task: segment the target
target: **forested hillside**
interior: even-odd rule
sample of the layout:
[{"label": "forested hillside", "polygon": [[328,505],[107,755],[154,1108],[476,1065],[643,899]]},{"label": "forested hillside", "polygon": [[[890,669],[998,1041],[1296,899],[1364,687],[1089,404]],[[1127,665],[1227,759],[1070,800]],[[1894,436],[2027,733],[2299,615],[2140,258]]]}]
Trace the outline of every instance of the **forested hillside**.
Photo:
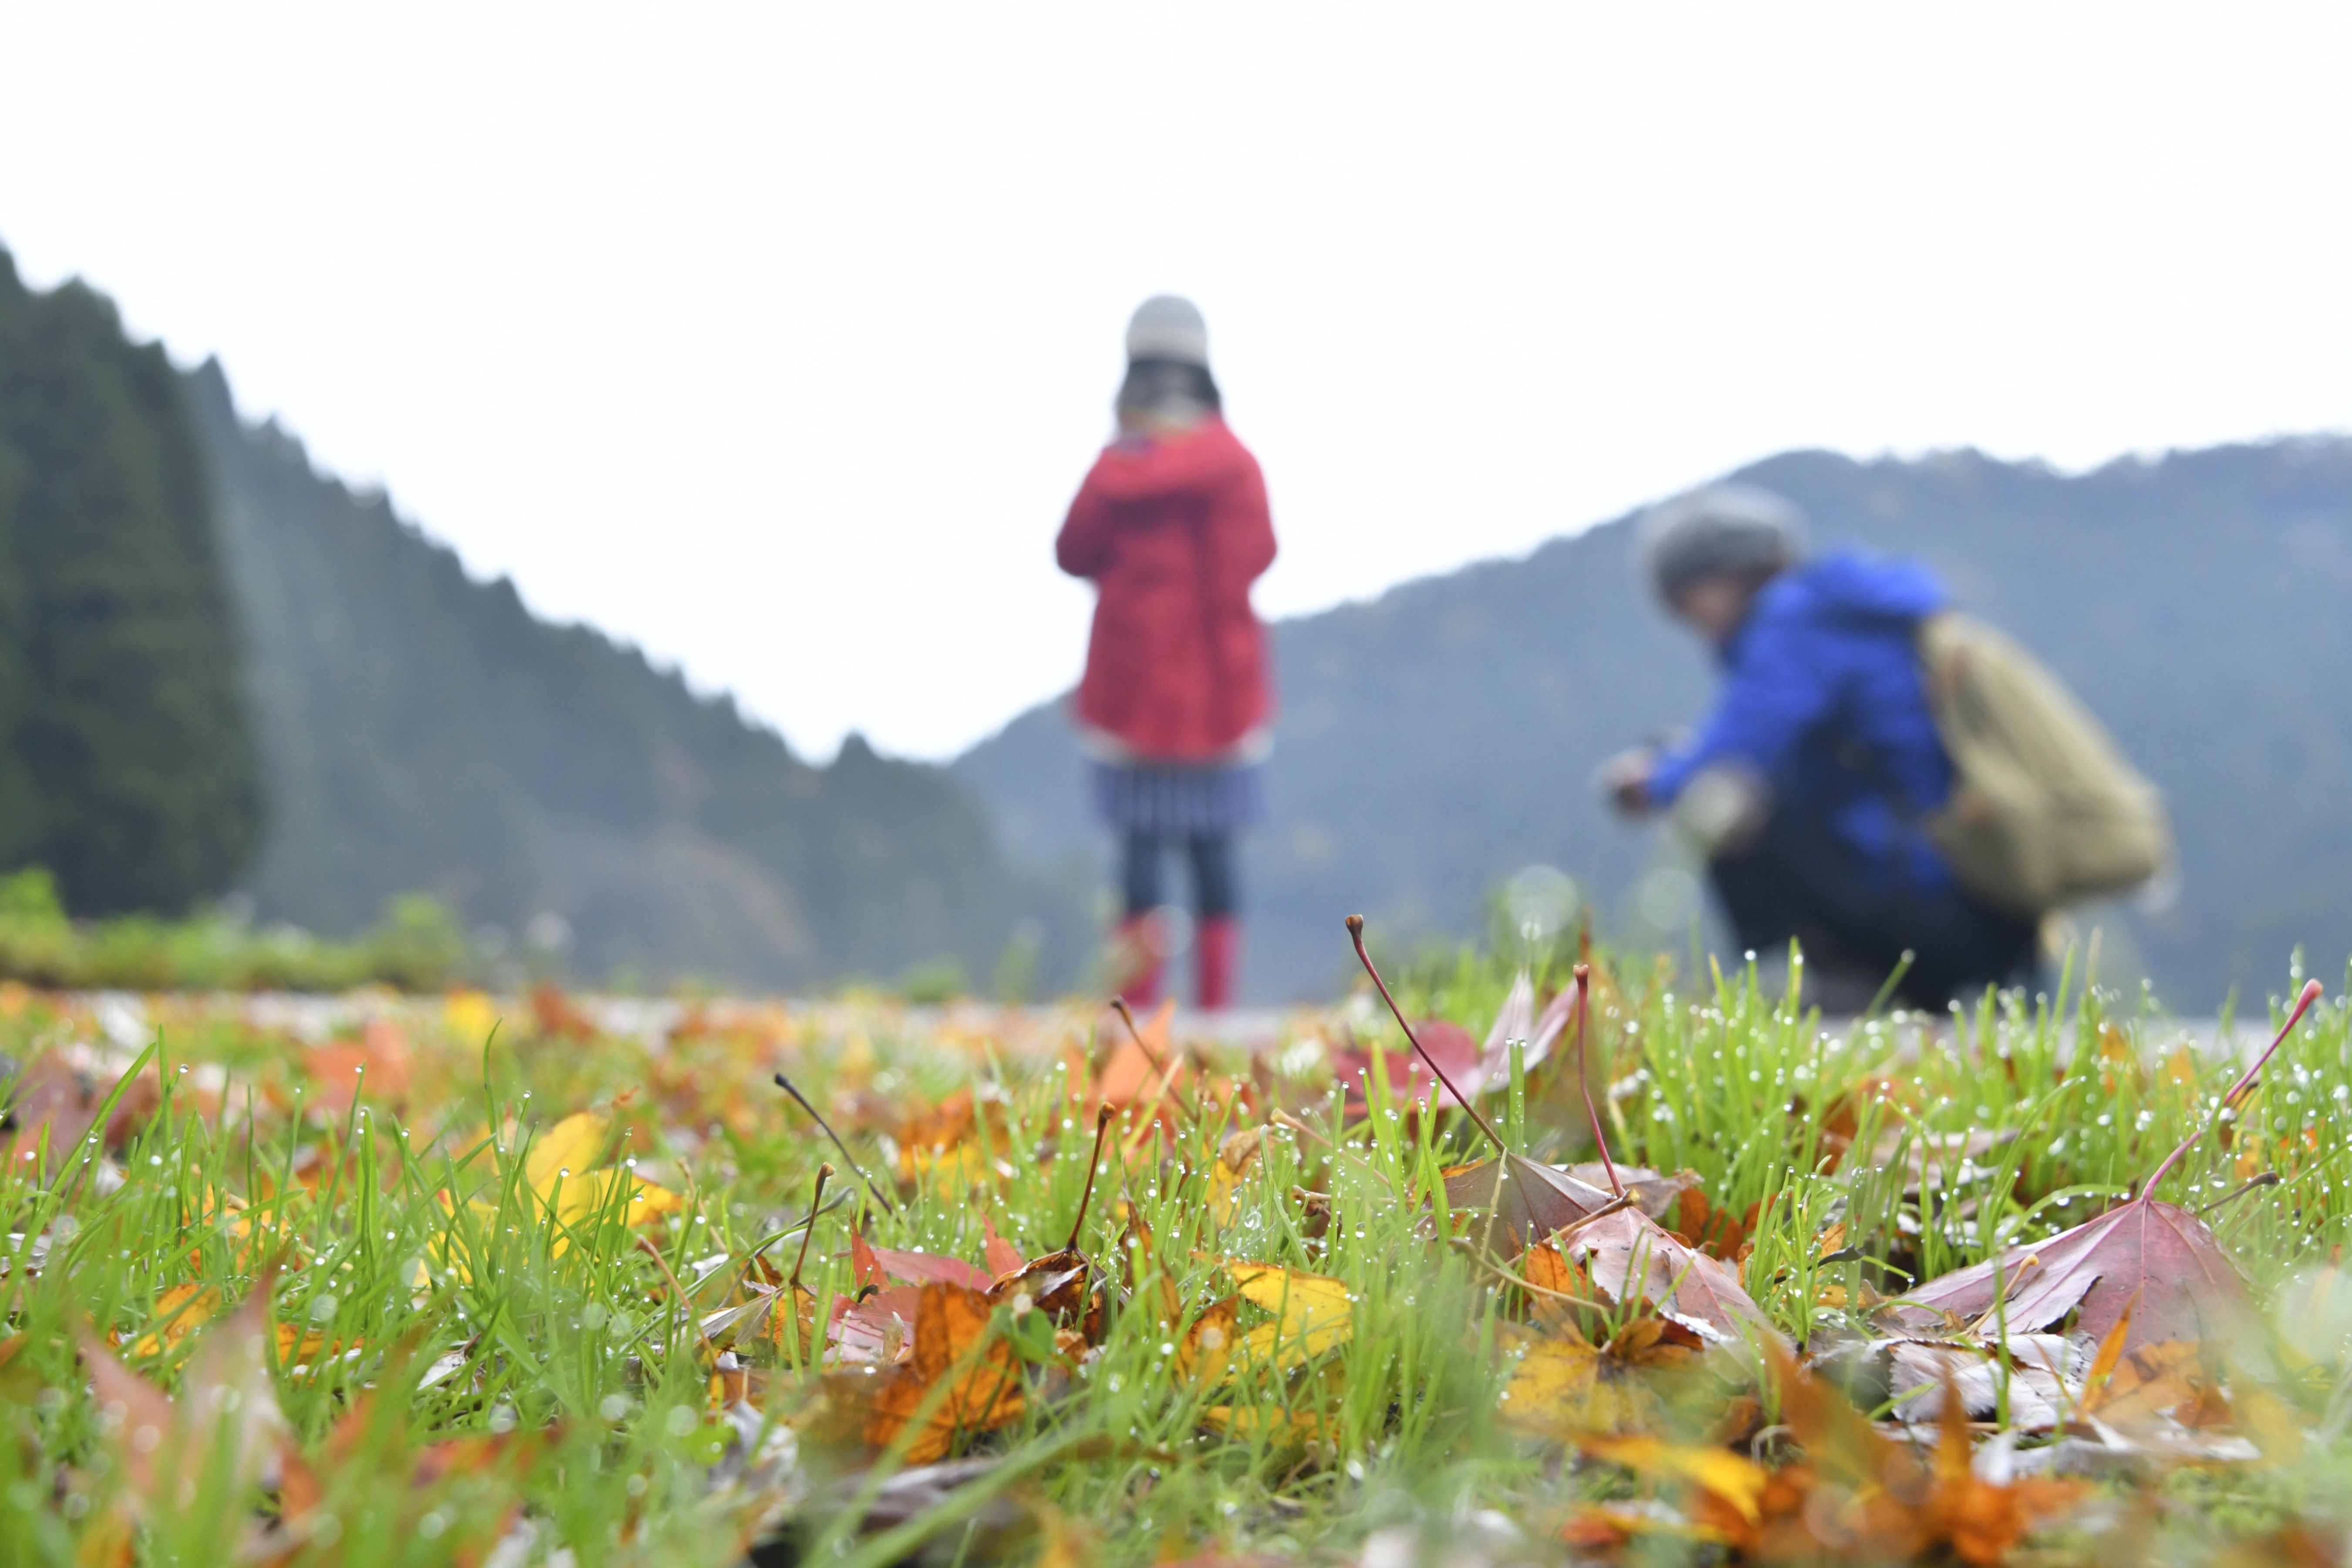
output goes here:
[{"label": "forested hillside", "polygon": [[357,492],[314,471],[299,442],[276,426],[241,424],[221,368],[209,363],[191,377],[237,601],[244,613],[270,789],[270,828],[247,882],[264,914],[330,932],[358,930],[394,894],[423,890],[517,942],[541,914],[558,914],[572,935],[571,968],[585,979],[655,982],[683,975],[751,986],[803,986],[854,974],[893,979],[915,965],[951,959],[984,982],[1016,933],[1043,946],[1035,961],[1067,971],[1079,962],[1084,941],[1068,906],[1006,870],[977,802],[942,769],[882,758],[854,737],[828,768],[807,765],[775,734],[592,629],[536,620],[509,583],[471,581],[454,554],[398,518],[383,495]]},{"label": "forested hillside", "polygon": [[[2352,657],[2352,441],[2312,438],[2126,460],[2076,477],[1962,452],[1911,462],[1789,453],[1740,472],[1803,503],[1821,539],[1924,556],[1946,574],[1962,605],[2019,632],[2091,701],[2168,796],[2179,831],[2182,884],[2160,911],[2105,911],[2107,975],[2126,978],[2142,963],[2174,1005],[2210,1008],[2234,984],[2275,987],[2293,947],[2305,943],[2316,973],[2336,973],[2352,949],[2352,689],[2337,678]],[[1261,997],[1322,993],[1346,970],[1340,916],[1362,909],[1394,931],[1463,933],[1480,928],[1492,890],[1518,868],[1547,861],[1578,877],[1610,930],[1636,923],[1654,839],[1608,818],[1588,787],[1591,769],[1612,751],[1696,717],[1710,691],[1702,654],[1637,596],[1626,560],[1630,519],[1547,544],[1524,560],[1486,563],[1276,628],[1283,710],[1269,824],[1246,851],[1255,927],[1248,984]],[[1026,714],[956,764],[989,798],[1015,853],[1037,864],[1093,852],[1065,722],[1050,704]]]},{"label": "forested hillside", "polygon": [[579,980],[803,987],[859,975],[886,980],[948,960],[985,983],[1009,953],[1029,975],[1075,973],[1089,945],[1076,898],[1008,871],[978,803],[941,768],[884,759],[854,737],[828,768],[807,765],[775,734],[592,629],[537,620],[507,582],[479,583],[375,494],[357,492],[314,470],[299,442],[276,426],[242,424],[217,363],[183,375],[157,346],[131,344],[111,303],[79,284],[31,292],[0,249],[0,868],[47,866],[73,913],[172,912],[234,890],[250,893],[257,917],[343,937],[373,926],[402,894],[437,898],[488,947],[519,951],[529,935]]},{"label": "forested hillside", "polygon": [[130,344],[110,302],[77,284],[38,294],[25,288],[7,252],[0,249],[0,868],[44,864],[76,913],[177,910],[227,888],[250,857],[262,826],[260,779],[240,684],[241,642],[215,540],[200,444],[175,372],[158,347]]}]

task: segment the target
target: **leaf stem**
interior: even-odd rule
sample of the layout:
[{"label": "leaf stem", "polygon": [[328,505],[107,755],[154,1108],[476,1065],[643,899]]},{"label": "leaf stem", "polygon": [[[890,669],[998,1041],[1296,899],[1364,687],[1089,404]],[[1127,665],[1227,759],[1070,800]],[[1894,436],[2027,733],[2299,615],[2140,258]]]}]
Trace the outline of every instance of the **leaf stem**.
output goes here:
[{"label": "leaf stem", "polygon": [[1106,1103],[1098,1111],[1097,1127],[1085,1185],[1069,1239],[1063,1250],[1069,1251],[1076,1249],[1090,1202],[1091,1194],[1100,1163],[1105,1136],[1113,1114],[1111,1108]]},{"label": "leaf stem", "polygon": [[1592,1096],[1589,1056],[1589,995],[1591,965],[1580,961],[1573,969],[1577,994],[1576,1008],[1579,1077],[1591,1129],[1612,1193],[1622,1199],[1625,1191],[1614,1167]]},{"label": "leaf stem", "polygon": [[833,1143],[849,1167],[886,1211],[894,1218],[898,1217],[896,1209],[867,1173],[858,1164],[838,1135],[801,1092],[782,1071],[773,1074],[775,1083],[792,1097],[816,1123]]},{"label": "leaf stem", "polygon": [[820,1211],[824,1191],[827,1181],[835,1173],[833,1166],[828,1163],[821,1164],[815,1178],[809,1220],[803,1229],[803,1239],[789,1282],[792,1287],[799,1287],[803,1267],[814,1235],[815,1219]]},{"label": "leaf stem", "polygon": [[[2271,1043],[2224,1095],[2215,1115],[2215,1121],[2253,1086],[2261,1071],[2311,1006],[2322,997],[2325,989],[2315,977],[2306,983],[2293,1011]],[[2194,1131],[2166,1158],[2131,1202],[2141,1205],[2149,1202],[2163,1179],[2215,1123],[2210,1121]]]},{"label": "leaf stem", "polygon": [[1457,1089],[1415,1036],[1368,953],[1363,938],[1364,920],[1360,914],[1350,914],[1346,921],[1356,954],[1411,1044],[1446,1090],[1451,1094],[1500,1153],[1507,1157],[1511,1152],[1507,1143],[1479,1112],[1470,1100]]}]

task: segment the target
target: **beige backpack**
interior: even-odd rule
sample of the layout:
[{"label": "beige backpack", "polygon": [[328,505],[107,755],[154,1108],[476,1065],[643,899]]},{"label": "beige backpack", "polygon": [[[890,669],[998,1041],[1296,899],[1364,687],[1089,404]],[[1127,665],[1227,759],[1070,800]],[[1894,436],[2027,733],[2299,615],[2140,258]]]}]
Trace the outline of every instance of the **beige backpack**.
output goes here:
[{"label": "beige backpack", "polygon": [[2005,911],[2032,918],[2080,900],[2125,892],[2147,881],[2171,862],[2169,823],[2158,792],[2132,767],[2110,735],[2062,683],[2020,646],[1995,628],[1948,611],[1924,619],[1916,635],[1933,719],[1958,773],[1951,801],[1923,825],[1964,888]]}]

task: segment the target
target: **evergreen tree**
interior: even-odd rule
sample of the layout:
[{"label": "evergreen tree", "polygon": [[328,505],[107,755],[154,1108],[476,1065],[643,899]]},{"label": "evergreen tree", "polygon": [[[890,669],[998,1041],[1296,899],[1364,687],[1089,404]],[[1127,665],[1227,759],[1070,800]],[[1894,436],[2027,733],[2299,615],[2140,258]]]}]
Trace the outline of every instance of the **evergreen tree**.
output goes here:
[{"label": "evergreen tree", "polygon": [[0,867],[47,866],[75,913],[178,910],[229,886],[253,853],[262,827],[258,771],[243,686],[239,636],[220,562],[205,460],[183,381],[158,346],[129,343],[112,304],[78,283],[42,295],[26,289],[5,250],[0,250]]}]

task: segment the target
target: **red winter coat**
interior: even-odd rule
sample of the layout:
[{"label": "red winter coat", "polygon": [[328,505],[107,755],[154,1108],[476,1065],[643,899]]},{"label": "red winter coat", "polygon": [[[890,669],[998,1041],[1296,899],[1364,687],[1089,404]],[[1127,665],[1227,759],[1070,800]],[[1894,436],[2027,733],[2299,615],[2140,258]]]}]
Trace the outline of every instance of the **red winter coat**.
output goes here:
[{"label": "red winter coat", "polygon": [[1266,722],[1271,711],[1264,632],[1249,603],[1250,585],[1275,560],[1276,547],[1262,474],[1255,460],[1219,418],[1212,416],[1181,436],[1122,439],[1105,448],[1080,489],[1056,542],[1061,569],[1095,582],[1100,590],[1076,710],[1083,725],[1108,735],[1142,759],[1205,762],[1229,751]]}]

